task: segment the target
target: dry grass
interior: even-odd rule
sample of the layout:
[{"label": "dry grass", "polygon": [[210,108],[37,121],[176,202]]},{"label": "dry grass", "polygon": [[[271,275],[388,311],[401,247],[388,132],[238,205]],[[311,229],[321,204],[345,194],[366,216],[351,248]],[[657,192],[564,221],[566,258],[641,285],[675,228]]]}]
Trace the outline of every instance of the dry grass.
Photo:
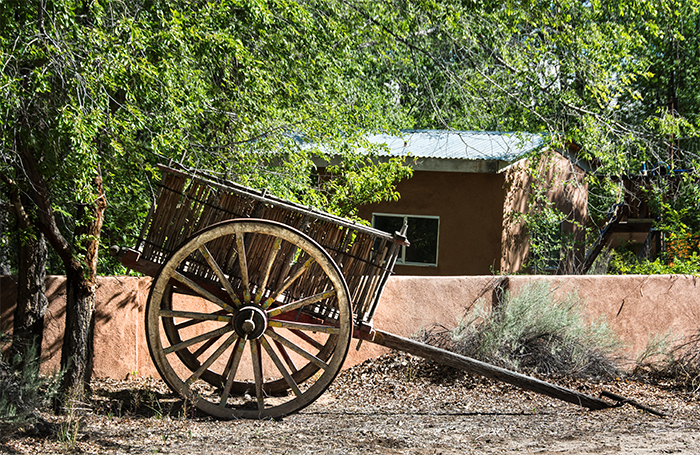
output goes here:
[{"label": "dry grass", "polygon": [[633,373],[639,380],[650,383],[671,383],[677,388],[695,394],[700,393],[700,330],[698,332],[678,342],[673,341],[670,334],[652,339],[638,361]]},{"label": "dry grass", "polygon": [[584,378],[599,377],[613,377],[618,374],[618,366],[620,359],[617,354],[620,344],[603,320],[587,322],[583,315],[581,299],[573,292],[559,299],[546,282],[536,282],[523,288],[516,294],[506,292],[497,304],[489,312],[483,304],[468,315],[456,329],[448,329],[442,326],[431,326],[418,335],[419,340],[457,353],[512,370],[538,374]]}]

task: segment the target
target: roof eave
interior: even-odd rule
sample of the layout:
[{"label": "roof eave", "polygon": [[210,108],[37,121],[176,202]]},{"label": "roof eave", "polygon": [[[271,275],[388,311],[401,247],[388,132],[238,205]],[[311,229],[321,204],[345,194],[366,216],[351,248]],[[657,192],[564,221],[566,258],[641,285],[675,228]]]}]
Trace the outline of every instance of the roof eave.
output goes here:
[{"label": "roof eave", "polygon": [[460,159],[438,158],[425,158],[416,158],[411,167],[416,171],[448,172],[471,173],[498,173],[501,168],[509,163],[505,161],[496,159]]},{"label": "roof eave", "polygon": [[[494,159],[474,159],[450,158],[411,157],[406,157],[406,164],[415,171],[444,172],[469,173],[487,173],[496,174],[512,163],[509,161]],[[337,157],[332,157],[330,161],[316,156],[313,163],[319,168],[324,168],[333,165],[338,165],[341,160]],[[388,156],[379,156],[372,159],[377,162],[385,162],[394,157]]]}]

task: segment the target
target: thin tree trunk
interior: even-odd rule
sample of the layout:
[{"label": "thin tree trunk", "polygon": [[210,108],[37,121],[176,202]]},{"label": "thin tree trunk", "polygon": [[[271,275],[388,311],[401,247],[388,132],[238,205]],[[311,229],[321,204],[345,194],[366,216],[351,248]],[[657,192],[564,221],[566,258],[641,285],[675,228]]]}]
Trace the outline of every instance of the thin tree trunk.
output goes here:
[{"label": "thin tree trunk", "polygon": [[78,405],[84,401],[86,388],[92,372],[94,317],[97,285],[96,276],[99,242],[106,202],[101,177],[97,176],[94,183],[99,196],[95,203],[81,207],[78,219],[83,220],[75,234],[79,242],[79,248],[84,253],[81,261],[74,260],[66,267],[67,285],[66,329],[62,349],[61,364],[64,374],[61,387],[63,397]]},{"label": "thin tree trunk", "polygon": [[90,379],[92,359],[92,341],[94,320],[96,282],[96,273],[100,236],[106,203],[99,166],[93,184],[96,200],[82,207],[76,218],[77,230],[73,233],[75,241],[72,245],[67,241],[58,228],[52,207],[50,191],[30,150],[20,147],[23,169],[30,183],[28,190],[32,200],[36,205],[37,225],[45,235],[47,240],[62,260],[66,274],[67,295],[66,300],[66,328],[62,347],[61,366],[63,375],[58,396],[54,403],[54,409],[59,412],[67,405],[84,402],[86,386]]},{"label": "thin tree trunk", "polygon": [[48,305],[48,300],[45,294],[45,284],[47,253],[47,247],[44,236],[40,231],[33,236],[28,234],[20,243],[19,250],[19,262],[17,292],[17,303],[14,313],[12,343],[10,350],[10,362],[19,369],[23,369],[24,361],[34,361],[41,357],[41,345],[43,340],[44,318]]},{"label": "thin tree trunk", "polygon": [[[0,215],[5,215],[9,212],[13,213],[16,223],[16,231],[20,233],[17,239],[18,251],[18,269],[17,300],[14,313],[12,343],[9,352],[10,363],[19,370],[24,370],[25,361],[35,361],[40,357],[43,334],[44,316],[48,306],[48,301],[45,295],[45,285],[46,265],[48,252],[44,234],[33,226],[33,221],[28,212],[25,208],[30,201],[21,194],[19,185],[4,175],[0,176],[10,189],[7,194],[10,210],[4,211]],[[4,218],[1,221],[6,223],[8,219]]]},{"label": "thin tree trunk", "polygon": [[95,296],[96,287],[94,281],[83,279],[83,268],[77,267],[67,271],[66,322],[62,348],[61,367],[63,374],[61,386],[61,399],[71,401],[62,405],[79,405],[85,398],[86,385],[91,375],[93,346],[92,342],[94,326]]},{"label": "thin tree trunk", "polygon": [[11,275],[10,259],[9,257],[10,251],[9,247],[10,241],[10,226],[8,216],[9,211],[5,208],[5,201],[2,200],[2,196],[0,196],[0,275]]}]

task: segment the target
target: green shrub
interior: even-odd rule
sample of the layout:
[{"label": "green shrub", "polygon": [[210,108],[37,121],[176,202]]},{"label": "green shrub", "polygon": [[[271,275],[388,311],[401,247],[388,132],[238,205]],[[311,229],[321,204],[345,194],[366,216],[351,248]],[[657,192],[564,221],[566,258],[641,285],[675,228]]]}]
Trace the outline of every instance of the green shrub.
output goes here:
[{"label": "green shrub", "polygon": [[[0,434],[8,436],[22,429],[29,430],[36,432],[50,431],[49,425],[40,417],[38,410],[47,407],[57,392],[58,378],[45,378],[39,374],[40,361],[37,354],[37,350],[33,345],[25,350],[24,358],[11,359],[12,364],[0,360]],[[6,343],[6,335],[1,335],[0,340],[0,346]]]},{"label": "green shrub", "polygon": [[683,258],[677,257],[672,259],[668,254],[664,254],[652,261],[645,259],[638,260],[632,251],[622,249],[611,251],[607,274],[638,274],[642,275],[661,274],[692,274],[696,275],[700,273],[700,256],[697,252],[693,252],[687,257]]},{"label": "green shrub", "polygon": [[506,368],[533,374],[562,375],[578,377],[601,377],[617,375],[619,358],[615,355],[621,345],[602,319],[588,323],[584,315],[581,300],[574,291],[558,300],[547,282],[535,282],[525,286],[516,294],[505,292],[499,302],[489,312],[483,302],[454,330],[444,331],[434,328],[423,333],[422,337],[424,341],[473,358]]}]

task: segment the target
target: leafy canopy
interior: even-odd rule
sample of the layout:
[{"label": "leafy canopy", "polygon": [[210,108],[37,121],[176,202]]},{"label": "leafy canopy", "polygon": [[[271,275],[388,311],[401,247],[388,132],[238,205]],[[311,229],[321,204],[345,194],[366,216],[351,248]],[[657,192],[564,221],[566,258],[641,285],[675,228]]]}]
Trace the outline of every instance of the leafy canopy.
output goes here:
[{"label": "leafy canopy", "polygon": [[[78,207],[95,202],[98,195],[93,183],[98,173],[103,177],[108,205],[103,233],[106,243],[127,244],[145,215],[155,193],[156,163],[172,160],[188,167],[208,170],[254,187],[265,187],[284,197],[351,215],[358,202],[396,197],[391,184],[409,172],[397,160],[374,166],[371,156],[353,152],[366,131],[394,129],[402,119],[385,81],[364,73],[363,33],[330,2],[255,1],[183,2],[139,0],[114,2],[59,0],[50,2],[7,2],[0,4],[0,48],[3,58],[0,108],[2,149],[0,167],[6,186],[32,185],[26,163],[33,163],[47,184],[51,203],[63,236],[69,240],[80,221]],[[339,153],[342,164],[332,169],[338,176],[319,186],[312,160],[319,155],[328,158]]]}]

